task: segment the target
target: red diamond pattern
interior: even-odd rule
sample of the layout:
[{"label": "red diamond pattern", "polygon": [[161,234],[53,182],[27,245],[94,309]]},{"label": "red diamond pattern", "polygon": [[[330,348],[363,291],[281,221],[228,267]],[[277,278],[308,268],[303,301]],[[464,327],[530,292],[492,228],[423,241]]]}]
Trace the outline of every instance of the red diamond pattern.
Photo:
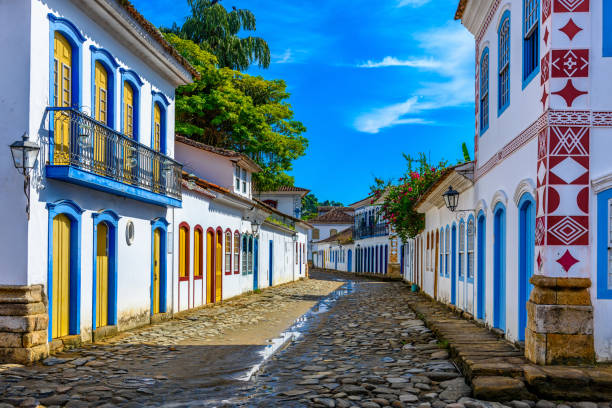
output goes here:
[{"label": "red diamond pattern", "polygon": [[551,13],[551,0],[542,0],[542,22],[545,22],[550,15]]},{"label": "red diamond pattern", "polygon": [[572,18],[570,18],[566,25],[563,27],[559,29],[559,30],[567,35],[570,40],[571,41],[579,32],[583,30],[583,29],[576,25]]},{"label": "red diamond pattern", "polygon": [[547,52],[541,60],[541,85],[545,84],[549,79],[550,75],[550,52]]},{"label": "red diamond pattern", "polygon": [[566,250],[564,254],[560,258],[556,260],[557,264],[558,262],[566,272],[569,272],[572,266],[573,266],[580,261],[573,257],[569,251],[570,250]]},{"label": "red diamond pattern", "polygon": [[588,77],[589,59],[589,49],[575,49],[573,50],[552,50],[552,69],[551,76],[556,78],[573,77]]},{"label": "red diamond pattern", "polygon": [[548,221],[549,227],[547,241],[548,245],[588,245],[588,216],[549,216]]},{"label": "red diamond pattern", "polygon": [[589,93],[587,92],[576,89],[571,79],[569,79],[566,84],[564,88],[551,94],[555,95],[559,95],[565,100],[567,107],[571,107],[575,99],[582,95]]},{"label": "red diamond pattern", "polygon": [[589,0],[554,0],[554,13],[573,12],[589,12]]},{"label": "red diamond pattern", "polygon": [[548,27],[546,27],[543,36],[543,40],[546,46],[548,46],[548,42],[549,34]]}]

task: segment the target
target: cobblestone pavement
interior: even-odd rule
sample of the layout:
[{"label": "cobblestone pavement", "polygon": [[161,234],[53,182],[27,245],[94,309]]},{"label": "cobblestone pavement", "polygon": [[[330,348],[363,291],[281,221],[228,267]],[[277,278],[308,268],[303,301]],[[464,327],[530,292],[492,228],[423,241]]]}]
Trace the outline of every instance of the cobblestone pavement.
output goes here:
[{"label": "cobblestone pavement", "polygon": [[[16,406],[76,406],[257,407],[331,407],[506,408],[611,408],[609,403],[568,403],[541,401],[484,402],[470,398],[471,390],[449,358],[448,353],[411,310],[406,299],[406,286],[401,283],[353,279],[340,290],[335,290],[340,284],[329,275],[313,274],[316,278],[239,299],[219,307],[202,310],[178,320],[136,331],[105,345],[97,345],[51,358],[43,365],[9,368],[0,374],[0,401],[11,404],[0,408]],[[295,338],[291,343],[260,366],[262,355],[268,347],[262,346],[258,338],[277,336],[276,329],[289,326],[287,317],[302,314],[300,309],[319,300],[318,305],[273,342],[278,345],[288,338]],[[258,369],[257,373],[248,381],[244,371]]]}]

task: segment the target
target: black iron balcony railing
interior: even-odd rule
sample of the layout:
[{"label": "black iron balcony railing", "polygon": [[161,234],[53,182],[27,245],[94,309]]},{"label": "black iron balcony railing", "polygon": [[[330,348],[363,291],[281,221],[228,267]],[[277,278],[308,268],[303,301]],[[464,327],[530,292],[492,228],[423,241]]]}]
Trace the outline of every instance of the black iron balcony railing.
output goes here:
[{"label": "black iron balcony railing", "polygon": [[165,155],[139,143],[127,136],[116,131],[73,108],[48,107],[53,130],[49,146],[48,164],[56,166],[72,166],[91,173],[179,200],[181,199],[181,185],[182,165]]},{"label": "black iron balcony railing", "polygon": [[356,230],[356,235],[357,239],[366,238],[364,237],[380,236],[389,235],[389,228],[387,224],[376,224],[374,225],[363,225],[359,226]]}]

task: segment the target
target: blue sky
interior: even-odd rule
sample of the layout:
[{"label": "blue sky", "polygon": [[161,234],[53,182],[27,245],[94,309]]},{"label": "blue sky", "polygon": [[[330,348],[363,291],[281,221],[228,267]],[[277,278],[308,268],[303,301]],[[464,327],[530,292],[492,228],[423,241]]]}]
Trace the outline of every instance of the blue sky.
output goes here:
[{"label": "blue sky", "polygon": [[[297,186],[311,189],[321,201],[329,199],[351,204],[367,195],[374,176],[385,179],[400,178],[406,167],[401,152],[415,155],[422,150],[434,160],[446,159],[453,163],[462,157],[461,142],[467,142],[469,149],[473,151],[474,119],[474,48],[472,35],[452,18],[459,0],[223,0],[222,5],[250,9],[257,18],[257,35],[263,37],[271,47],[272,63],[268,70],[251,69],[249,73],[263,76],[268,79],[281,78],[287,82],[296,119],[306,124],[309,144],[306,156],[296,161],[292,172]],[[157,26],[183,22],[190,10],[184,0],[132,0],[142,14]]]}]

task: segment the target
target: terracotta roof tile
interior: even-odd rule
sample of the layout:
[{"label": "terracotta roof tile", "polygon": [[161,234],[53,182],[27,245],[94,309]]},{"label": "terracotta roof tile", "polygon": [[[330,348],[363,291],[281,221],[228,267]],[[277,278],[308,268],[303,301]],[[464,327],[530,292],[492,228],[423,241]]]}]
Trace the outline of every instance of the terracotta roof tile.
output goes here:
[{"label": "terracotta roof tile", "polygon": [[352,224],[354,221],[354,216],[346,213],[342,207],[335,207],[324,214],[318,216],[314,218],[309,220],[310,223],[315,223],[324,224],[328,223],[333,224]]},{"label": "terracotta roof tile", "polygon": [[455,20],[458,20],[462,18],[466,8],[468,1],[469,0],[460,0],[454,17]]}]

